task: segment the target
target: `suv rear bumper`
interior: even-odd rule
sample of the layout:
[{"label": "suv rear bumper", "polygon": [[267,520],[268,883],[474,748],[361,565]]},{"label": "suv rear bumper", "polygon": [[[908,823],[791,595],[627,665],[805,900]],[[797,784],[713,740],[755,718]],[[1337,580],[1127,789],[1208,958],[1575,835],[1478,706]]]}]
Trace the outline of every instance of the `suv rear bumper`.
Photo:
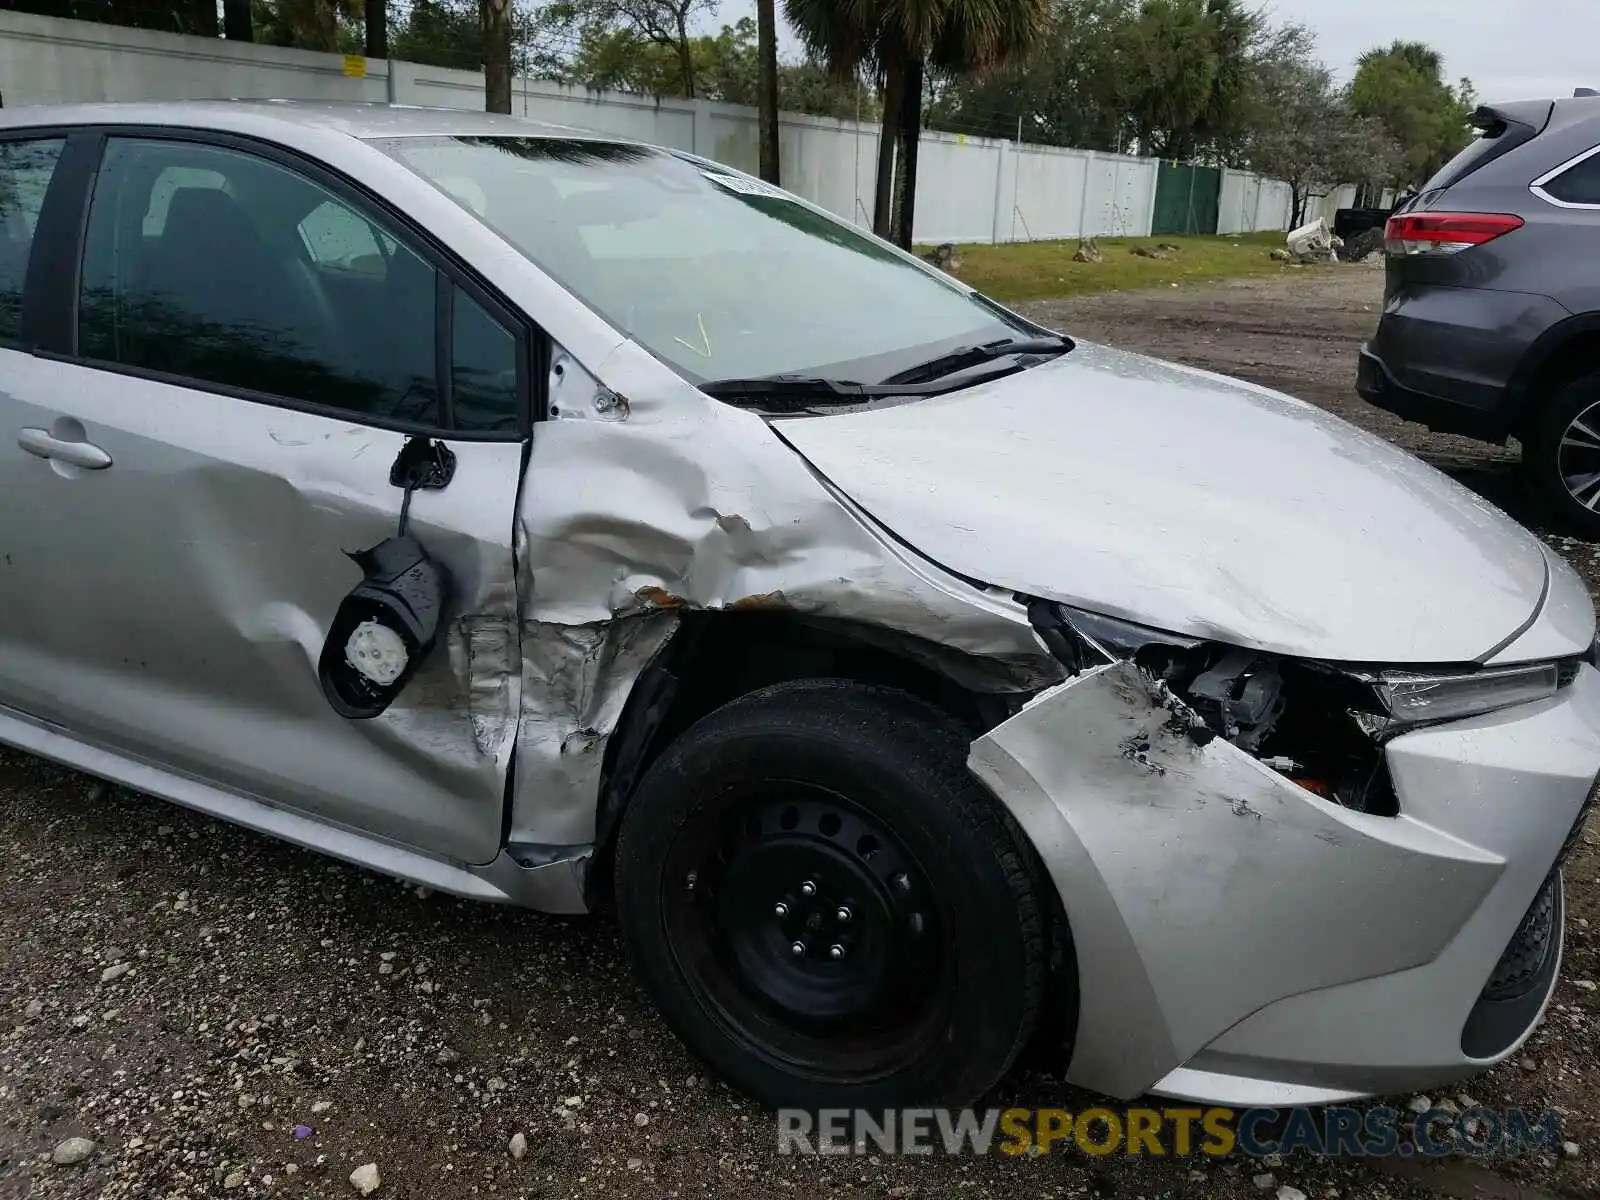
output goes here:
[{"label": "suv rear bumper", "polygon": [[1537,336],[1571,315],[1563,306],[1548,297],[1515,291],[1457,286],[1396,278],[1397,264],[1389,263],[1390,291],[1378,328],[1361,352],[1356,389],[1369,403],[1435,430],[1499,444],[1515,433],[1522,412],[1510,393],[1509,384]]},{"label": "suv rear bumper", "polygon": [[1458,401],[1435,396],[1400,384],[1372,349],[1370,343],[1361,349],[1358,364],[1356,390],[1365,401],[1405,420],[1423,424],[1433,431],[1460,435],[1495,444],[1503,443],[1510,435],[1515,420],[1502,409],[1486,409]]}]

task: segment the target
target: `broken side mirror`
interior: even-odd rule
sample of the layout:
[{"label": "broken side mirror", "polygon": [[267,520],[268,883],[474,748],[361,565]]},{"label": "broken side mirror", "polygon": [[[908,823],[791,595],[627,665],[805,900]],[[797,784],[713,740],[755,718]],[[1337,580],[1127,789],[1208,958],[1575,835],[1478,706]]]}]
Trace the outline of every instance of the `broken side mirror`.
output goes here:
[{"label": "broken side mirror", "polygon": [[350,555],[364,573],[363,581],[343,600],[334,617],[319,664],[319,678],[326,697],[336,712],[349,719],[369,719],[383,713],[404,688],[435,642],[445,593],[445,574],[414,538],[406,535],[389,538],[373,548]]},{"label": "broken side mirror", "polygon": [[456,462],[448,447],[425,438],[409,438],[391,470],[391,482],[405,489],[398,533],[375,546],[349,555],[363,572],[362,581],[340,602],[319,659],[318,676],[327,701],[339,715],[355,721],[381,716],[405,687],[434,645],[448,589],[448,574],[407,531],[411,494],[419,488],[438,489],[448,485]]}]

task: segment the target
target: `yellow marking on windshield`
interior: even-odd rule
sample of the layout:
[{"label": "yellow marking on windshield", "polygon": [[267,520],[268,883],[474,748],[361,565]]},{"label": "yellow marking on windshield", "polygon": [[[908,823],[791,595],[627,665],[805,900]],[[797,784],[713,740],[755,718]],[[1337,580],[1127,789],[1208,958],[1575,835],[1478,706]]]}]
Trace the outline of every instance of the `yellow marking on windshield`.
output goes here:
[{"label": "yellow marking on windshield", "polygon": [[703,314],[697,312],[697,322],[704,349],[691,343],[680,337],[674,337],[675,341],[689,349],[693,352],[709,359],[713,356],[709,338],[703,318]]}]

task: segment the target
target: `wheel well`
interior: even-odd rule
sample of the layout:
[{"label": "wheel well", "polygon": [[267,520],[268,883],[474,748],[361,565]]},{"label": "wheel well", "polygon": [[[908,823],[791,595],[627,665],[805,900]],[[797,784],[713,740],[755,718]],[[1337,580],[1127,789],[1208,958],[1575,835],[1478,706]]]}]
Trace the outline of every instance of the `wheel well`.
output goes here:
[{"label": "wheel well", "polygon": [[1026,696],[1015,692],[988,694],[971,691],[908,655],[877,643],[876,632],[841,622],[813,621],[785,613],[689,613],[661,656],[637,680],[607,746],[596,819],[595,851],[585,882],[591,908],[603,901],[610,888],[612,846],[621,812],[638,780],[664,749],[698,720],[737,698],[773,684],[808,678],[844,679],[897,688],[934,704],[975,737],[1013,713]]},{"label": "wheel well", "polygon": [[1570,382],[1595,370],[1600,358],[1600,327],[1589,327],[1574,332],[1565,338],[1552,350],[1539,359],[1517,388],[1521,401],[1516,436],[1525,443],[1530,428],[1551,395]]}]

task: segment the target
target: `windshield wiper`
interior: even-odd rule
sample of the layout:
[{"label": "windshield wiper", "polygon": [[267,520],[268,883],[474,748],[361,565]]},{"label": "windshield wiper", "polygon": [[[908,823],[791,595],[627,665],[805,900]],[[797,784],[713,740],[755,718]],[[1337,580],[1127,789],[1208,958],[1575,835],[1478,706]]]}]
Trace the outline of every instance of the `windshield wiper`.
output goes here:
[{"label": "windshield wiper", "polygon": [[698,386],[701,391],[716,398],[800,398],[815,403],[855,404],[879,394],[903,394],[894,388],[882,392],[874,385],[864,385],[856,381],[835,379],[821,376],[779,375],[773,376],[712,380]]},{"label": "windshield wiper", "polygon": [[915,384],[939,379],[970,367],[1013,355],[1045,356],[1066,353],[1075,347],[1070,339],[1060,335],[1015,339],[1002,339],[988,343],[960,348],[902,371],[883,380],[887,384]]},{"label": "windshield wiper", "polygon": [[1001,368],[957,380],[917,383],[896,383],[868,384],[822,376],[784,375],[714,380],[699,384],[699,390],[720,400],[753,402],[758,407],[791,411],[804,411],[817,408],[867,405],[879,400],[939,395],[1014,373],[1019,367],[1008,363]]}]

